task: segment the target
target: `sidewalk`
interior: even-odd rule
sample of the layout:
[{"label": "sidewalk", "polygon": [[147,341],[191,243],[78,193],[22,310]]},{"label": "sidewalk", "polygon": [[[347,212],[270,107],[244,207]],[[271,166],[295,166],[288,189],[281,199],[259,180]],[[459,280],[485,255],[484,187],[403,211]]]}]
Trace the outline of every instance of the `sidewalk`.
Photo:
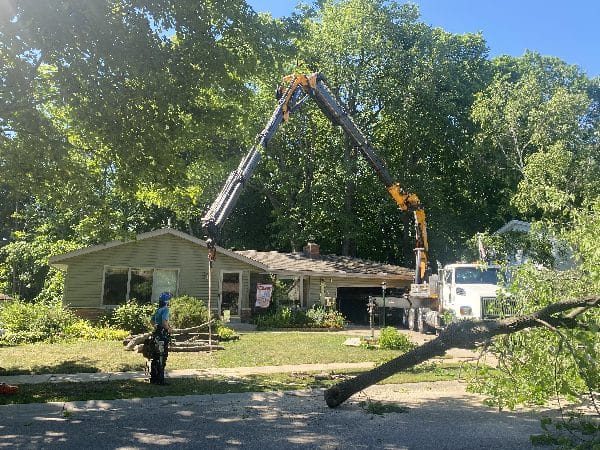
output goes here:
[{"label": "sidewalk", "polygon": [[[276,373],[313,372],[325,372],[339,370],[371,369],[376,365],[372,362],[354,363],[308,364],[294,365],[268,366],[223,368],[195,369],[167,370],[166,377],[171,378],[183,378],[225,376],[238,377],[242,376]],[[49,383],[73,382],[88,383],[103,381],[142,379],[148,378],[148,374],[142,371],[135,372],[109,372],[87,373],[0,376],[0,382],[15,385]],[[477,353],[469,350],[459,349],[450,349],[442,360],[448,361],[476,361],[478,357]],[[435,338],[435,335],[424,335],[417,332],[406,330],[400,330],[414,342],[420,345]],[[368,336],[370,332],[369,327],[359,326],[353,326],[339,332],[351,336]],[[249,324],[235,322],[230,325],[238,332],[246,333],[256,331],[256,326]],[[380,330],[375,328],[374,332],[377,337]]]},{"label": "sidewalk", "polygon": [[[247,367],[225,368],[195,369],[167,370],[166,378],[190,378],[197,377],[230,376],[234,377],[239,376],[254,375],[274,373],[315,372],[326,372],[336,370],[371,369],[376,365],[372,362],[355,363],[310,364],[292,365]],[[5,383],[13,385],[72,382],[89,383],[93,382],[138,379],[144,379],[149,377],[142,371],[135,372],[116,372],[61,374],[0,376],[0,383]]]}]

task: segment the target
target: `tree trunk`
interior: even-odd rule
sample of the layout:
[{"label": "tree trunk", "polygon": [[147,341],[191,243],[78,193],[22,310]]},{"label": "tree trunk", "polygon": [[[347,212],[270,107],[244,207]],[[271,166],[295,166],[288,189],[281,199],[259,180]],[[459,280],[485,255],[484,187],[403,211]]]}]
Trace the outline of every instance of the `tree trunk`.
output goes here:
[{"label": "tree trunk", "polygon": [[[548,324],[556,327],[575,328],[582,326],[574,318],[589,308],[600,306],[600,296],[595,296],[582,299],[568,300],[552,304],[538,311],[528,315],[497,320],[463,321],[452,323],[433,340],[367,372],[333,386],[325,391],[325,400],[328,406],[332,408],[336,407],[358,392],[400,371],[407,369],[436,356],[443,356],[448,349],[453,348],[473,349],[489,341],[495,336],[513,333],[528,328],[542,327]],[[557,317],[555,315],[574,308],[578,308],[570,314]]]}]

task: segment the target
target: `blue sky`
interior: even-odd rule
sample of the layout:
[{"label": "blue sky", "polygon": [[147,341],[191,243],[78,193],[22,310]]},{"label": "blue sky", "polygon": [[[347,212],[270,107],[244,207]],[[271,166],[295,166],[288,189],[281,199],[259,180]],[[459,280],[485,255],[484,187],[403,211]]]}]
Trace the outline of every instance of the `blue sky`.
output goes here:
[{"label": "blue sky", "polygon": [[[413,0],[419,5],[422,20],[429,25],[442,28],[453,33],[482,32],[487,43],[492,57],[503,54],[521,56],[527,49],[539,52],[543,55],[556,56],[570,64],[576,64],[592,78],[600,74],[600,0],[420,0]],[[294,10],[297,0],[246,0],[258,12],[270,11],[274,17],[287,16]],[[304,1],[310,4],[311,0]]]}]

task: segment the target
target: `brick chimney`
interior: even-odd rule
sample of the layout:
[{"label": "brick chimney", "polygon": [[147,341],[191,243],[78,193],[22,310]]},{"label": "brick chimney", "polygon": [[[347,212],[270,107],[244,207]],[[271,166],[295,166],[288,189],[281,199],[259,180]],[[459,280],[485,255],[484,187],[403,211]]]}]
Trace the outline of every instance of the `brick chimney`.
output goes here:
[{"label": "brick chimney", "polygon": [[318,244],[309,242],[303,247],[303,252],[304,256],[311,258],[318,258],[320,255],[320,247]]}]

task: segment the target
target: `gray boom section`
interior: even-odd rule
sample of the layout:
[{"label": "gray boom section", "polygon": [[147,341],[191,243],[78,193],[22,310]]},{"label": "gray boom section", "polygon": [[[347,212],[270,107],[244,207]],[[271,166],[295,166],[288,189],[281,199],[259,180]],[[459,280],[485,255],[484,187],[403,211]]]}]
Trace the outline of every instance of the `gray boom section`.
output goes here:
[{"label": "gray boom section", "polygon": [[318,73],[316,77],[316,82],[312,85],[298,85],[289,89],[295,89],[289,97],[284,93],[264,130],[257,136],[256,143],[242,160],[237,169],[231,172],[222,189],[201,221],[206,235],[210,242],[214,243],[224,223],[232,212],[247,181],[252,175],[262,158],[260,153],[267,145],[284,119],[286,108],[289,113],[293,112],[303,104],[307,95],[314,99],[321,111],[330,119],[333,124],[341,127],[366,158],[387,188],[395,184],[383,162],[379,159],[365,135],[359,129],[331,92],[322,74]]},{"label": "gray boom section", "polygon": [[386,188],[392,186],[394,182],[385,166],[376,153],[366,137],[353,121],[330,91],[323,76],[318,74],[317,79],[316,88],[311,90],[310,94],[314,99],[319,107],[328,118],[336,125],[340,126],[348,136],[352,139],[353,143],[357,146],[383,182]]},{"label": "gray boom section", "polygon": [[[279,102],[264,130],[257,136],[255,144],[242,160],[237,169],[230,173],[222,189],[203,218],[201,220],[203,228],[208,238],[214,241],[218,235],[224,223],[230,215],[236,204],[238,199],[242,192],[247,180],[251,177],[262,158],[261,154],[261,150],[266,148],[268,143],[274,135],[283,119],[285,95]],[[291,97],[292,101],[297,101],[299,97],[303,95],[302,88],[298,87]]]}]

